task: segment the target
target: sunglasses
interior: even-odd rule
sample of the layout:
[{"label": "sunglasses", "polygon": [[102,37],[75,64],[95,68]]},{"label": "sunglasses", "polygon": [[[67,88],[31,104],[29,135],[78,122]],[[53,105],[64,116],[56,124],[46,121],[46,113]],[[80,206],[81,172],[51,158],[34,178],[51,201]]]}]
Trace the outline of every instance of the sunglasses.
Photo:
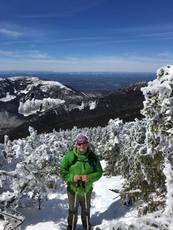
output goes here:
[{"label": "sunglasses", "polygon": [[77,143],[78,146],[84,145],[82,146],[87,146],[87,143]]}]

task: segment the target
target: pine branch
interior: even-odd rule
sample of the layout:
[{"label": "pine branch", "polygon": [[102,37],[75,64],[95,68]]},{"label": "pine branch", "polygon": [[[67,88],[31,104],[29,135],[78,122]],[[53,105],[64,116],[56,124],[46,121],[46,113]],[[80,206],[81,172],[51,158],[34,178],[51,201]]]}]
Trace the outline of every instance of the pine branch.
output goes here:
[{"label": "pine branch", "polygon": [[111,191],[116,193],[120,193],[120,190],[116,189],[108,189]]},{"label": "pine branch", "polygon": [[0,176],[8,176],[12,177],[17,178],[17,173],[14,171],[10,171],[10,172],[2,170],[0,170]]}]

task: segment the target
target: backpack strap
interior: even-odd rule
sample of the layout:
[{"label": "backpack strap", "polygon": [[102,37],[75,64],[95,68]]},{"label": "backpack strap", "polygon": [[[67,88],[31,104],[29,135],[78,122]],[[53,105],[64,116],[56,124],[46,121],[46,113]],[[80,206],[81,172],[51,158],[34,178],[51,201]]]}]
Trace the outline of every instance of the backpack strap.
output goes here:
[{"label": "backpack strap", "polygon": [[98,159],[96,155],[91,151],[90,150],[88,157],[88,161],[90,165],[93,169],[94,172],[96,172],[97,168],[97,163]]},{"label": "backpack strap", "polygon": [[[96,155],[97,154],[95,154],[91,151],[90,150],[87,158],[89,159],[87,161],[93,169],[94,172],[96,172],[97,167],[97,163],[98,159]],[[77,156],[75,155],[77,154],[74,154],[74,158],[71,163],[69,167],[70,167],[76,163],[78,161],[79,161]]]}]

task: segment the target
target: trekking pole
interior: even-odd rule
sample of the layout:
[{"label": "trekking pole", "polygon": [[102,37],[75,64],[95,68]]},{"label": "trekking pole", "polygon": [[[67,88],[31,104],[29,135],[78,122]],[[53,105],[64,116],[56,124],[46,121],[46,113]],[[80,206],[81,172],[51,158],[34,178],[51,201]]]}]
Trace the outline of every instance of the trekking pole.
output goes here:
[{"label": "trekking pole", "polygon": [[[77,202],[77,190],[75,193],[74,206],[74,210],[72,222],[72,230],[74,230],[75,222],[75,216],[77,213],[76,214]],[[79,187],[80,186],[80,182],[79,180],[76,184],[76,187]]]},{"label": "trekking pole", "polygon": [[89,217],[87,213],[88,210],[89,212],[87,202],[86,191],[85,193],[85,204],[86,218],[87,230],[89,230]]},{"label": "trekking pole", "polygon": [[74,210],[72,222],[72,230],[74,230],[75,222],[76,209],[77,203],[77,190],[75,193],[74,206]]}]

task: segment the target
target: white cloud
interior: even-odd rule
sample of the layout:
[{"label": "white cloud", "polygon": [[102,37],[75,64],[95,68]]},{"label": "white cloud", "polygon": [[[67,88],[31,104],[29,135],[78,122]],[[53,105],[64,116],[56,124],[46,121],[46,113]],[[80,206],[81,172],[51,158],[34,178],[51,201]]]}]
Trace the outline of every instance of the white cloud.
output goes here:
[{"label": "white cloud", "polygon": [[29,51],[24,54],[26,58],[27,57],[33,59],[49,59],[50,57],[47,53],[36,50],[32,50],[34,51]]},{"label": "white cloud", "polygon": [[172,53],[169,51],[164,51],[160,53],[159,52],[158,57],[165,58],[171,58],[173,61],[173,53]]},{"label": "white cloud", "polygon": [[0,30],[0,34],[3,35],[14,38],[17,38],[21,36],[22,34],[21,33],[17,31],[11,30],[4,28],[1,27]]},{"label": "white cloud", "polygon": [[8,51],[0,50],[0,55],[2,59],[2,56],[12,58],[20,57],[19,56],[16,52],[12,51]]},{"label": "white cloud", "polygon": [[12,58],[16,58],[25,60],[28,59],[40,59],[38,60],[43,59],[48,59],[50,58],[48,54],[44,52],[41,52],[37,50],[24,51],[20,52],[8,51],[4,50],[0,50],[0,56],[1,54],[0,60],[2,60],[4,55],[4,57]]},{"label": "white cloud", "polygon": [[35,71],[33,70],[46,71],[69,72],[100,72],[120,72],[118,71],[127,72],[154,72],[160,67],[164,65],[171,64],[173,60],[168,58],[162,58],[157,56],[155,57],[129,56],[119,57],[115,57],[111,56],[107,57],[80,58],[73,58],[73,57],[58,59],[47,58],[41,59],[43,58],[37,59],[25,59],[10,61],[1,60],[2,65],[0,66],[0,70],[28,70]]}]

